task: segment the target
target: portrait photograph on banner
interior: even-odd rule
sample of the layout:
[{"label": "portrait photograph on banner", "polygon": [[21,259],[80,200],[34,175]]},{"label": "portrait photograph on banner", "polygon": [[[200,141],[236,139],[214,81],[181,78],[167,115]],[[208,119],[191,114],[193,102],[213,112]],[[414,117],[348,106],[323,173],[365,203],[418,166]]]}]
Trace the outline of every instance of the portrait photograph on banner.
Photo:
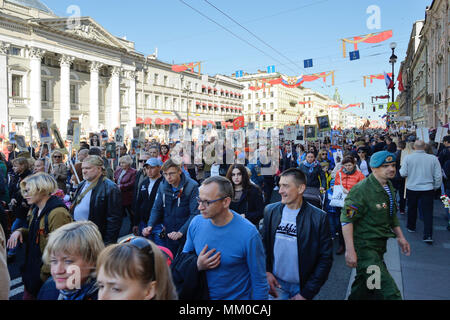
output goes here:
[{"label": "portrait photograph on banner", "polygon": [[47,121],[37,122],[37,129],[39,133],[40,141],[42,143],[52,143],[53,141],[52,137],[51,136],[49,127]]},{"label": "portrait photograph on banner", "polygon": [[93,147],[100,147],[101,145],[101,143],[100,134],[96,133],[90,133],[89,142],[90,140],[90,146]]},{"label": "portrait photograph on banner", "polygon": [[74,124],[78,121],[71,119],[68,120],[67,129],[66,140],[71,141],[73,141],[74,131]]},{"label": "portrait photograph on banner", "polygon": [[311,140],[315,140],[317,137],[317,127],[312,125],[306,125],[305,128],[305,132],[306,140],[311,141]]},{"label": "portrait photograph on banner", "polygon": [[323,115],[325,116],[320,116],[316,117],[319,131],[322,132],[329,131],[331,130],[331,126],[329,120],[329,116],[327,115]]},{"label": "portrait photograph on banner", "polygon": [[25,137],[21,135],[15,135],[14,139],[18,149],[21,151],[27,152],[29,151],[25,141]]},{"label": "portrait photograph on banner", "polygon": [[58,149],[65,154],[68,154],[64,141],[62,138],[58,128],[56,124],[53,124],[50,126],[51,132],[57,144]]},{"label": "portrait photograph on banner", "polygon": [[295,144],[304,143],[305,138],[304,137],[304,130],[305,128],[298,125],[296,127],[296,135]]},{"label": "portrait photograph on banner", "polygon": [[106,141],[110,138],[108,136],[108,132],[105,128],[103,131],[102,129],[100,133],[101,135],[102,141]]},{"label": "portrait photograph on banner", "polygon": [[115,159],[116,157],[116,143],[114,142],[108,142],[105,144],[106,152],[105,154],[107,159]]},{"label": "portrait photograph on banner", "polygon": [[122,128],[117,128],[115,132],[115,141],[117,145],[118,146],[123,146],[124,144],[124,129]]}]

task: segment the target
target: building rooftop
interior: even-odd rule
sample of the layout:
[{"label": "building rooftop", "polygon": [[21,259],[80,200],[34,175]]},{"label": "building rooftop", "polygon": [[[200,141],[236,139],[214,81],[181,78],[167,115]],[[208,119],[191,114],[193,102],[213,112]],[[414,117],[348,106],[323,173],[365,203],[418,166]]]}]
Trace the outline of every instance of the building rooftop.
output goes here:
[{"label": "building rooftop", "polygon": [[37,0],[7,0],[7,2],[8,2],[20,5],[26,7],[28,7],[40,10],[41,11],[51,14],[53,14],[53,12],[44,4],[41,1]]}]

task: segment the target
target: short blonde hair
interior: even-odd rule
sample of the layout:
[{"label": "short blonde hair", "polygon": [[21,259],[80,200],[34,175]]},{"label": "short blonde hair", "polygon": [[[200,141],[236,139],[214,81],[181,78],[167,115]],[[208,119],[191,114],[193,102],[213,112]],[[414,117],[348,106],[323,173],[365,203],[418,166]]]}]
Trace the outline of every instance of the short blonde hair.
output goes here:
[{"label": "short blonde hair", "polygon": [[97,257],[104,248],[104,244],[100,233],[97,226],[92,221],[79,221],[64,225],[49,234],[49,238],[42,257],[44,263],[49,264],[51,255],[57,252],[73,255],[79,255],[86,262],[94,266],[96,265]]},{"label": "short blonde hair", "polygon": [[98,166],[104,168],[104,164],[103,160],[100,156],[94,155],[90,155],[84,159],[83,162],[83,163],[87,163],[94,166]]},{"label": "short blonde hair", "polygon": [[58,187],[56,180],[50,175],[46,173],[40,172],[27,177],[20,184],[21,191],[23,196],[30,195],[50,195],[56,191]]},{"label": "short blonde hair", "polygon": [[105,248],[100,254],[97,261],[97,275],[102,267],[104,272],[108,277],[118,277],[127,279],[137,280],[145,286],[153,280],[156,281],[156,300],[177,300],[178,298],[175,287],[173,283],[171,272],[167,264],[167,260],[162,251],[151,240],[145,239],[150,243],[154,256],[154,266],[150,267],[151,260],[148,253],[143,252],[133,245],[129,243],[111,245]]},{"label": "short blonde hair", "polygon": [[131,166],[133,162],[133,161],[130,155],[126,155],[119,158],[119,164],[121,163],[125,163]]}]

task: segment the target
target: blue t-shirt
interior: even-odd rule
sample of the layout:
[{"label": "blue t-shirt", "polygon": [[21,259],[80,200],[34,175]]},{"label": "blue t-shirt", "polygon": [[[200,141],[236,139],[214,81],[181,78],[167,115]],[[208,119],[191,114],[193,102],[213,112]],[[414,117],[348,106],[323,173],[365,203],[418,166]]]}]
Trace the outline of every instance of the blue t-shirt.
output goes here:
[{"label": "blue t-shirt", "polygon": [[211,300],[267,300],[269,287],[267,282],[265,262],[265,254],[261,238],[255,226],[237,213],[232,211],[233,215],[233,219],[225,226],[215,226],[210,219],[205,219],[201,214],[194,217],[190,225],[188,230],[186,243],[182,252],[190,252],[195,250],[196,254],[199,255],[205,245],[209,245],[207,251],[213,249],[217,250],[212,254],[221,253],[220,263],[218,267],[214,269],[206,271],[208,286]]}]

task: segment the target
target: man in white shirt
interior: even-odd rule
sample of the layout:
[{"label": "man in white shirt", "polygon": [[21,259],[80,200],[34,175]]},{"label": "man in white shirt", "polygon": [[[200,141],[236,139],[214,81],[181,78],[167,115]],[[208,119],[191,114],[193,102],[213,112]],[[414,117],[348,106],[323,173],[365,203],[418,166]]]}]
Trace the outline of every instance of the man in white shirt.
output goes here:
[{"label": "man in white shirt", "polygon": [[441,187],[442,179],[442,172],[440,164],[436,156],[425,153],[425,145],[424,141],[418,140],[414,143],[415,152],[406,156],[404,161],[400,169],[400,176],[407,177],[406,184],[407,193],[406,194],[408,210],[407,211],[407,231],[416,232],[417,209],[419,203],[420,209],[424,219],[424,232],[423,241],[432,245],[433,213],[434,192]]}]

